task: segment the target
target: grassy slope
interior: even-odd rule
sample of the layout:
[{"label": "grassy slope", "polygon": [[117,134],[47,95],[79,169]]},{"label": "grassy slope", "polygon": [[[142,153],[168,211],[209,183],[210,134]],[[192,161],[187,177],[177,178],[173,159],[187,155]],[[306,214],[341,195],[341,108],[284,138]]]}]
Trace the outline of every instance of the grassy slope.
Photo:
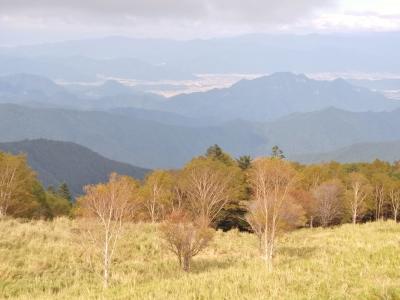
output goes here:
[{"label": "grassy slope", "polygon": [[360,225],[346,225],[332,229],[304,229],[289,234],[281,238],[273,272],[268,273],[257,255],[256,240],[252,235],[234,231],[227,233],[218,232],[213,244],[195,260],[192,274],[185,274],[179,270],[174,257],[168,253],[156,233],[156,227],[149,225],[131,225],[128,229],[125,240],[121,242],[114,269],[113,286],[103,293],[100,279],[87,268],[78,237],[73,233],[76,222],[60,219],[50,223],[41,221],[26,223],[10,220],[0,222],[0,298],[43,299],[99,298],[110,299],[329,299],[383,299],[400,298],[400,225],[391,222]]}]

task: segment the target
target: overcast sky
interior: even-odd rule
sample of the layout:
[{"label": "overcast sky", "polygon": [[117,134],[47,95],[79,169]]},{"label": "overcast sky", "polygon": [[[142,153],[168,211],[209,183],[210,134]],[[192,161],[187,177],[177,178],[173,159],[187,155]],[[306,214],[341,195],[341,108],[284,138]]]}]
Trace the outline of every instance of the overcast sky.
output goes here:
[{"label": "overcast sky", "polygon": [[320,33],[343,32],[400,31],[400,0],[230,0],[0,0],[0,45],[10,45],[56,41],[116,35],[139,37],[186,39],[207,38],[252,33]]}]

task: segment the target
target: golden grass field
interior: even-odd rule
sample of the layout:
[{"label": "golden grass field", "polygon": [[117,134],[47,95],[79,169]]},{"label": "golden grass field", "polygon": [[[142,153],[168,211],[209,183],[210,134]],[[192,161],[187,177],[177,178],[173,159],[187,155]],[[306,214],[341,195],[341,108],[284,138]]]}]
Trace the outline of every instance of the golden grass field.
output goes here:
[{"label": "golden grass field", "polygon": [[75,234],[76,220],[58,219],[52,222],[7,220],[0,221],[0,297],[14,299],[400,299],[400,225],[393,222],[382,222],[359,225],[345,225],[329,229],[302,229],[285,235],[280,238],[273,271],[268,272],[262,260],[258,257],[257,242],[253,235],[234,231],[226,233],[218,232],[212,244],[194,260],[192,273],[187,274],[180,270],[174,256],[168,252],[157,232],[157,226],[148,224],[128,224],[125,229],[125,236],[120,242],[114,261],[110,288],[103,291],[101,278],[91,267],[84,252],[83,237]]}]

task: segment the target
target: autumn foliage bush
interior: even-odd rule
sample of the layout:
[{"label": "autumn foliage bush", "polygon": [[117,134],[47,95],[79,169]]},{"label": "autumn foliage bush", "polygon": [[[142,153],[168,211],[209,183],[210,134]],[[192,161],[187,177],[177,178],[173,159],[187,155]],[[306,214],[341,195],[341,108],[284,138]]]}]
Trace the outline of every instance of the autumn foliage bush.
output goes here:
[{"label": "autumn foliage bush", "polygon": [[191,261],[193,257],[199,254],[202,250],[206,248],[213,237],[215,231],[207,226],[209,225],[201,219],[193,220],[189,215],[183,211],[177,211],[172,213],[160,227],[162,237],[166,242],[170,251],[175,254],[183,270],[187,272],[190,271]]}]

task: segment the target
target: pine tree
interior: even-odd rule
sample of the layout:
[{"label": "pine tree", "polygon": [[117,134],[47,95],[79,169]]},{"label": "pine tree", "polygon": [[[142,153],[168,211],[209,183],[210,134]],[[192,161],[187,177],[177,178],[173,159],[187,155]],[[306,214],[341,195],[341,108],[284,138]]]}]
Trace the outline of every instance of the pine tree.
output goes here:
[{"label": "pine tree", "polygon": [[235,164],[235,162],[230,156],[230,155],[224,152],[221,147],[216,144],[207,149],[205,156],[208,158],[219,161],[223,163],[228,166],[231,166]]},{"label": "pine tree", "polygon": [[63,183],[61,183],[58,189],[58,190],[57,194],[61,197],[68,200],[69,202],[73,202],[73,199],[72,195],[68,186],[64,181]]},{"label": "pine tree", "polygon": [[223,156],[223,152],[221,148],[216,144],[214,145],[209,147],[206,152],[206,156],[212,158],[218,159],[222,157]]},{"label": "pine tree", "polygon": [[250,156],[246,155],[245,156],[241,156],[236,160],[238,165],[242,170],[246,170],[251,166],[251,162],[252,160]]},{"label": "pine tree", "polygon": [[285,159],[286,158],[282,150],[276,145],[272,148],[272,158],[283,159]]}]

